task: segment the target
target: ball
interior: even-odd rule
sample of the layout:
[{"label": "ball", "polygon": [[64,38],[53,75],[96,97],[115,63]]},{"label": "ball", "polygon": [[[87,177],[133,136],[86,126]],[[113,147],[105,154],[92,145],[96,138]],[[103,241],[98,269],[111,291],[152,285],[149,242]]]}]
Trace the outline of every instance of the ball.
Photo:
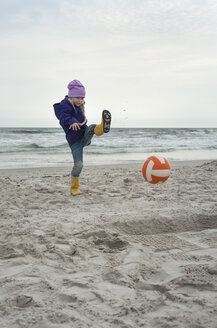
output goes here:
[{"label": "ball", "polygon": [[151,156],[147,158],[147,159],[144,163],[143,167],[142,168],[142,172],[145,180],[150,183],[154,184],[158,183],[162,183],[166,181],[169,177],[170,175],[170,165],[167,159],[163,157],[155,156]]}]

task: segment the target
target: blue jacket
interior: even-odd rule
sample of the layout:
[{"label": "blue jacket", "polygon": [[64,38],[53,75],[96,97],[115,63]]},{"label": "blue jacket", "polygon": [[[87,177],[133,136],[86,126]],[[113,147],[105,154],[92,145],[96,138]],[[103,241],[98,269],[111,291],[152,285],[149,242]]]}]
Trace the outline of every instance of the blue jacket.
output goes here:
[{"label": "blue jacket", "polygon": [[74,123],[82,123],[85,119],[84,115],[81,109],[81,107],[78,107],[74,105],[74,108],[67,98],[66,96],[60,103],[57,103],[53,105],[56,117],[58,118],[59,122],[59,123],[63,129],[66,135],[66,139],[70,147],[74,143],[83,135],[87,126],[86,124],[82,125],[79,130],[75,131],[76,130],[69,129],[69,126]]}]

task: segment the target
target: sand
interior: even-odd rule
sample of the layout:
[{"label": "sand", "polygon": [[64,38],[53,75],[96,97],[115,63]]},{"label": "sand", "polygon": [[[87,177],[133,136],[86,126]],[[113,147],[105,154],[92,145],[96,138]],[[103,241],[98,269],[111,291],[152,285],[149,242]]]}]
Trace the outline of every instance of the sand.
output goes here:
[{"label": "sand", "polygon": [[73,198],[69,193],[70,167],[32,169],[0,170],[0,209],[1,213],[0,228],[0,328],[26,328],[36,327],[45,328],[92,327],[101,328],[170,327],[213,328],[217,326],[217,161],[208,162],[172,163],[171,176],[165,184],[151,185],[143,180],[140,164],[128,165],[85,167],[80,180],[84,194]]}]

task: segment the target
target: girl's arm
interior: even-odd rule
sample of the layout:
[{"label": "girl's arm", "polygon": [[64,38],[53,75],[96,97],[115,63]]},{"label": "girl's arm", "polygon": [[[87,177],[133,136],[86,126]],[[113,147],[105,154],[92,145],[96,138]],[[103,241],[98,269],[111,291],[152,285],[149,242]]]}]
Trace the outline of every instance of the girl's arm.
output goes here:
[{"label": "girl's arm", "polygon": [[71,112],[64,106],[59,103],[53,105],[56,117],[57,117],[60,122],[60,125],[65,127],[68,128],[72,128],[72,125],[76,123],[78,124],[79,123],[76,119],[76,118],[72,116]]}]

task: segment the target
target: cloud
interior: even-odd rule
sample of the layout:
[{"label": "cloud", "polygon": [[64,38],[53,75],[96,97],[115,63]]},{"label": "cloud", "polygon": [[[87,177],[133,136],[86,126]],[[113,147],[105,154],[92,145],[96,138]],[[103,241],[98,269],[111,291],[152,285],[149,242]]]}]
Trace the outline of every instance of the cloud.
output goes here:
[{"label": "cloud", "polygon": [[[27,0],[12,0],[5,2],[1,1],[0,25],[6,30],[21,29],[29,27],[35,29],[40,26],[57,29],[68,31],[74,35],[76,33],[94,31],[99,33],[104,32],[130,34],[136,33],[142,35],[151,33],[168,33],[172,34],[177,32],[184,33],[195,29],[202,30],[216,25],[217,4],[215,0],[136,0],[132,1],[128,0],[106,0],[102,2],[101,0],[82,0],[78,1],[66,0],[33,0],[30,2]],[[89,30],[85,29],[88,25]]]},{"label": "cloud", "polygon": [[65,5],[62,7],[61,14],[64,19],[66,24],[70,21],[71,14],[73,13],[73,20],[82,27],[88,26],[91,31],[96,31],[106,33],[115,33],[127,35],[151,35],[165,34],[174,35],[177,33],[186,33],[200,31],[205,31],[213,26],[216,27],[217,3],[213,0],[166,0],[162,1],[158,0],[142,0],[131,1],[127,0],[105,1],[95,0],[87,2],[85,1],[77,4],[69,1],[64,2]]},{"label": "cloud", "polygon": [[[34,122],[46,117],[46,122],[41,120],[41,124],[46,125],[53,121],[46,112],[56,100],[65,95],[67,83],[73,78],[79,78],[88,88],[89,113],[93,118],[97,118],[95,107],[107,106],[114,109],[116,124],[121,121],[123,105],[128,113],[128,124],[148,124],[156,120],[179,122],[190,110],[196,114],[199,108],[203,113],[208,99],[212,98],[214,104],[209,104],[210,122],[216,119],[215,109],[217,102],[215,89],[217,61],[216,29],[217,3],[213,0],[115,0],[36,0],[30,1],[24,0],[11,0],[7,2],[1,1],[0,20],[1,33],[0,62],[1,74],[0,78],[1,92],[6,97],[2,101],[2,108],[6,109],[5,115],[13,117],[12,110],[14,111],[14,125],[18,117],[23,123],[28,116],[28,125],[34,115]],[[14,97],[10,97],[12,89]],[[144,112],[148,108],[150,112]]]},{"label": "cloud", "polygon": [[19,32],[28,28],[33,28],[45,23],[45,17],[52,16],[57,16],[60,6],[60,1],[56,0],[32,0],[31,2],[27,0],[19,0],[21,1],[13,0],[6,1],[0,0],[0,23],[1,31],[5,33],[6,32],[11,32],[15,31]]}]

